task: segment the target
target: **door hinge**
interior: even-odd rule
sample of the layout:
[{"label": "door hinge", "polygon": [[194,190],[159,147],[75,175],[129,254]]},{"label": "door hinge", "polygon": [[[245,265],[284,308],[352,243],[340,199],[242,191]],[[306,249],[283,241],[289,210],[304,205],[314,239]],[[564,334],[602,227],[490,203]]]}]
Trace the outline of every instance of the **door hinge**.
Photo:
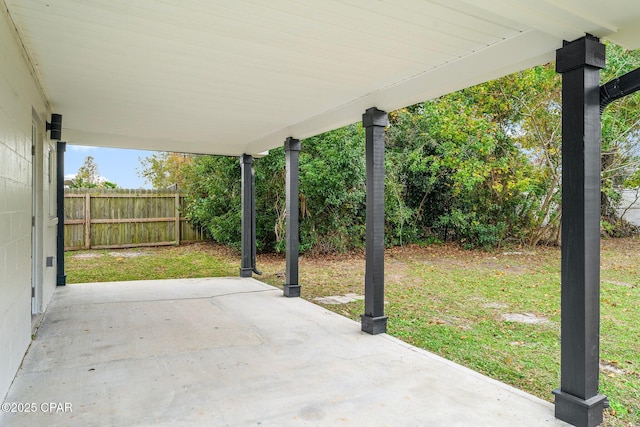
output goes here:
[{"label": "door hinge", "polygon": [[32,298],[35,297],[35,289],[34,287],[30,288],[32,289],[31,296]]},{"label": "door hinge", "polygon": [[32,216],[32,227],[35,227],[36,223],[36,219],[35,216]]},{"label": "door hinge", "polygon": [[36,152],[36,148],[35,145],[32,145],[32,156],[35,156]]}]

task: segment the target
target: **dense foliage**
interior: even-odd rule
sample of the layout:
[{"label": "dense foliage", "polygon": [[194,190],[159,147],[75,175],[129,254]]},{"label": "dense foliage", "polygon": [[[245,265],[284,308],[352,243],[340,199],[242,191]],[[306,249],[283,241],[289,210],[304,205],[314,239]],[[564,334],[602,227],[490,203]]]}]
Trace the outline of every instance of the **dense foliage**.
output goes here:
[{"label": "dense foliage", "polygon": [[[561,80],[551,63],[389,113],[390,123],[386,133],[386,244],[393,245],[414,242],[456,240],[467,246],[493,247],[510,241],[519,244],[558,243],[560,234],[561,132]],[[322,252],[342,251],[363,246],[365,230],[365,180],[364,131],[358,123],[302,141],[300,163],[301,249]],[[240,170],[237,158],[201,156],[181,163],[168,161],[179,157],[168,155],[148,160],[145,169],[150,172],[147,177],[165,183],[168,176],[180,176],[189,202],[188,217],[208,229],[215,241],[238,247],[240,239]],[[602,205],[603,231],[616,235],[627,229],[616,210],[623,189],[640,186],[638,143],[640,135],[640,96],[634,95],[612,104],[603,113]],[[283,148],[255,161],[258,249],[262,251],[284,250],[285,195],[284,190],[285,163]],[[608,68],[601,73],[604,82],[640,66],[640,51],[630,52],[609,44],[608,49]]]},{"label": "dense foliage", "polygon": [[[432,236],[441,240],[457,240],[469,246],[494,246],[508,238],[522,239],[532,223],[531,216],[539,198],[533,175],[531,163],[501,126],[490,118],[476,100],[475,89],[459,92],[394,113],[388,133],[388,170],[394,170],[387,178],[388,188],[401,195],[403,207],[402,222],[395,225],[403,228],[390,230],[398,243]],[[389,198],[389,206],[394,207],[393,199]]]},{"label": "dense foliage", "polygon": [[[241,224],[240,211],[240,198],[241,192],[240,169],[238,159],[226,157],[208,156],[197,156],[185,173],[187,178],[184,190],[189,208],[186,214],[195,224],[206,229],[210,235],[215,241],[239,248],[240,241]],[[265,213],[261,211],[260,218]],[[262,234],[261,227],[258,232]]]},{"label": "dense foliage", "polygon": [[[303,251],[311,249],[320,252],[344,251],[362,245],[364,237],[365,193],[364,134],[360,125],[352,125],[304,141],[304,147],[300,157],[300,244]],[[214,240],[238,248],[240,241],[240,171],[238,158],[207,156],[198,156],[188,169],[185,191],[190,208],[187,214],[195,223],[206,228]],[[257,226],[256,224],[257,246],[259,251],[284,250],[285,208],[285,191],[284,187],[285,167],[284,149],[279,148],[271,151],[269,155],[255,160]]]}]

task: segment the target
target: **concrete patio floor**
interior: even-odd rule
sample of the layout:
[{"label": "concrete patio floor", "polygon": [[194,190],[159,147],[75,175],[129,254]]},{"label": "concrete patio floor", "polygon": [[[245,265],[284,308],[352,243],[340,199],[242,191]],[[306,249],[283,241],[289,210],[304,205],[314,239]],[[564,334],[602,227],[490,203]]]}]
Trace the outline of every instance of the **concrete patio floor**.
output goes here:
[{"label": "concrete patio floor", "polygon": [[[335,426],[566,426],[554,418],[551,404],[384,334],[375,336],[361,333],[359,324],[299,298],[283,298],[282,291],[253,279],[225,278],[129,282],[70,285],[58,289],[5,400],[0,417],[1,426],[135,426]],[[16,409],[31,403],[31,413],[4,412],[8,403]]]}]

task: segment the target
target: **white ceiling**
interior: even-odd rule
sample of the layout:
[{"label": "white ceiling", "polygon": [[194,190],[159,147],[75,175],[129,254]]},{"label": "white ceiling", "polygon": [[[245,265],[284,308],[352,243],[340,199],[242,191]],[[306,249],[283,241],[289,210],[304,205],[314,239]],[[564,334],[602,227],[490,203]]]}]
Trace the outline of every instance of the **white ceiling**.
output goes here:
[{"label": "white ceiling", "polygon": [[373,106],[389,111],[551,60],[564,39],[573,40],[588,32],[632,48],[640,48],[640,0],[177,0],[4,0],[54,112],[63,114],[63,139],[72,144],[231,155],[254,154],[282,145],[286,137],[304,138],[358,121],[365,109]]}]

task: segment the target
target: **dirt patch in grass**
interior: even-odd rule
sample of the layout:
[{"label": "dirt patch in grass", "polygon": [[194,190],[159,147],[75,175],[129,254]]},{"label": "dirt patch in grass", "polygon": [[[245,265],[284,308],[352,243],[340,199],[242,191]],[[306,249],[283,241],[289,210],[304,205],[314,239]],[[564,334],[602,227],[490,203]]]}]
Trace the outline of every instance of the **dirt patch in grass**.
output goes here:
[{"label": "dirt patch in grass", "polygon": [[109,252],[108,255],[114,257],[133,258],[141,256],[145,256],[149,254],[147,253],[135,251],[124,251],[122,252]]},{"label": "dirt patch in grass", "polygon": [[356,301],[363,300],[365,296],[352,293],[349,293],[345,295],[335,295],[324,297],[317,297],[313,300],[324,304],[344,304]]},{"label": "dirt patch in grass", "polygon": [[520,265],[500,264],[496,262],[488,261],[481,264],[484,268],[492,270],[499,271],[503,273],[518,274],[524,274],[530,272],[528,268]]},{"label": "dirt patch in grass", "polygon": [[482,304],[482,307],[486,308],[495,309],[504,309],[508,308],[508,304],[504,303],[496,302],[490,302],[492,303],[488,303]]},{"label": "dirt patch in grass", "polygon": [[618,363],[605,361],[603,361],[605,360],[601,361],[599,367],[601,372],[605,373],[606,374],[611,374],[611,373],[620,375],[621,374],[625,374],[625,371],[618,366]]},{"label": "dirt patch in grass", "polygon": [[134,250],[129,250],[125,251],[116,252],[94,251],[84,251],[70,254],[70,258],[81,259],[93,259],[108,256],[118,258],[133,258],[148,255],[148,253]]},{"label": "dirt patch in grass", "polygon": [[612,284],[618,286],[626,287],[628,288],[632,288],[635,286],[632,284],[627,282],[623,282],[614,280],[607,280],[606,283]]},{"label": "dirt patch in grass", "polygon": [[69,255],[70,258],[77,259],[91,259],[100,257],[104,256],[104,254],[96,252],[80,252],[78,253],[74,253],[73,255]]},{"label": "dirt patch in grass", "polygon": [[544,317],[538,316],[534,314],[530,313],[505,313],[500,317],[505,321],[510,322],[514,322],[528,324],[544,324],[550,321]]}]

